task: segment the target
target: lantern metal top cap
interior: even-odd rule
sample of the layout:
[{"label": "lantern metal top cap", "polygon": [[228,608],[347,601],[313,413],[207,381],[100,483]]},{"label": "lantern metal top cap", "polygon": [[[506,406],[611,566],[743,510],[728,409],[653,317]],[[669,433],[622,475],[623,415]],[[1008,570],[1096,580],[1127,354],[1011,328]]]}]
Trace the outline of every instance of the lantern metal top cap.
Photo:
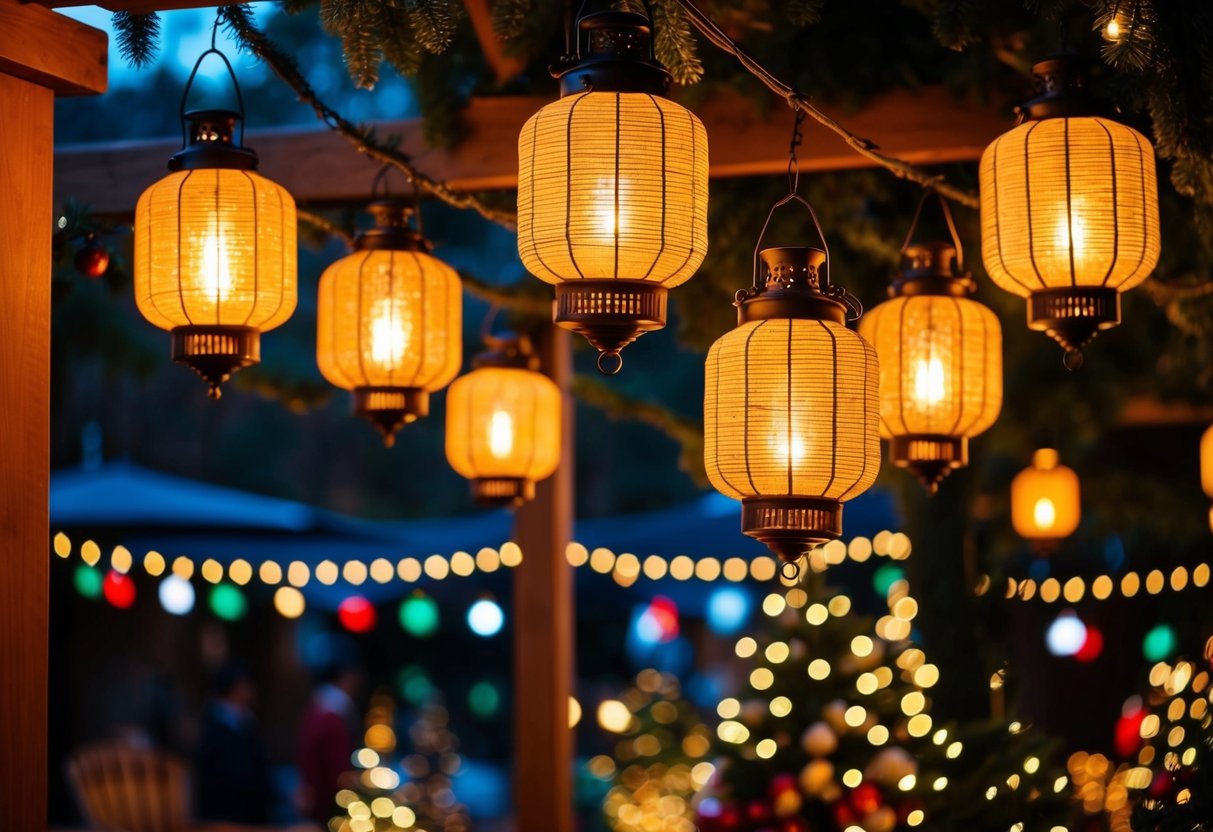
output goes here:
[{"label": "lantern metal top cap", "polygon": [[575,54],[563,56],[558,64],[552,68],[552,75],[561,81],[561,96],[591,91],[608,92],[631,92],[664,95],[672,80],[670,74],[656,61],[653,49],[651,21],[645,15],[622,11],[602,11],[584,15],[577,21]]},{"label": "lantern metal top cap", "polygon": [[168,166],[171,171],[216,168],[246,170],[255,170],[258,165],[258,157],[255,151],[236,143],[234,138],[237,126],[242,124],[242,114],[231,110],[210,108],[192,110],[183,114],[183,126],[185,134],[185,145],[170,158]]},{"label": "lantern metal top cap", "polygon": [[356,251],[380,250],[429,252],[431,246],[418,229],[409,224],[416,210],[410,201],[392,198],[384,198],[370,203],[366,210],[373,218],[375,223],[374,227],[360,232],[355,239],[354,247]]},{"label": "lantern metal top cap", "polygon": [[847,293],[842,287],[830,285],[822,286],[827,254],[823,249],[810,246],[782,246],[762,249],[758,255],[762,265],[762,281],[756,288],[739,290],[736,297],[739,324],[775,318],[830,320],[840,324],[845,324],[850,306]]},{"label": "lantern metal top cap", "polygon": [[473,358],[472,365],[475,369],[491,367],[524,369],[534,371],[539,370],[539,357],[535,354],[530,337],[524,334],[519,335],[485,336],[487,349]]},{"label": "lantern metal top cap", "polygon": [[908,245],[902,252],[899,271],[894,275],[889,291],[891,297],[919,295],[939,295],[961,297],[974,293],[976,286],[969,272],[960,271],[958,250],[952,242],[939,240]]},{"label": "lantern metal top cap", "polygon": [[1053,55],[1035,64],[1032,68],[1032,80],[1036,95],[1017,110],[1026,120],[1036,120],[1106,115],[1106,110],[1089,90],[1088,60],[1083,56],[1075,53],[1067,52]]}]

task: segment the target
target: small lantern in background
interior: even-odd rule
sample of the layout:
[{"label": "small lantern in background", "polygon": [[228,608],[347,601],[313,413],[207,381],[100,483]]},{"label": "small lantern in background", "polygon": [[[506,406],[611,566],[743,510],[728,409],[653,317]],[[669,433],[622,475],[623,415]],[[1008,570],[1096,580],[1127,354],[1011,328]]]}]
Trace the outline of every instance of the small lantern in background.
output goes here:
[{"label": "small lantern in background", "polygon": [[[219,398],[219,386],[238,370],[260,361],[260,334],[284,323],[295,310],[297,295],[296,250],[296,214],[294,200],[284,188],[256,173],[258,156],[243,144],[244,113],[238,85],[239,112],[217,109],[185,111],[186,100],[199,67],[208,54],[219,54],[236,86],[236,78],[225,56],[212,47],[199,58],[182,96],[183,146],[169,161],[170,174],[148,188],[137,202],[133,232],[135,299],[140,312],[151,323],[172,333],[172,360],[191,366],[210,386],[209,396]],[[239,125],[240,141],[234,138]]]},{"label": "small lantern in background", "polygon": [[1033,66],[1033,79],[1039,94],[1022,109],[1023,123],[991,142],[980,162],[980,196],[984,264],[995,284],[1028,300],[1028,327],[1048,333],[1066,350],[1066,365],[1072,369],[1081,366],[1082,348],[1100,331],[1120,324],[1120,294],[1142,283],[1156,266],[1160,250],[1158,196],[1153,145],[1135,129],[1102,116],[1086,88],[1087,80],[1077,55],[1060,55]]},{"label": "small lantern in background", "polygon": [[1071,535],[1078,527],[1081,516],[1080,484],[1077,475],[1072,469],[1060,464],[1058,451],[1044,447],[1033,454],[1032,466],[1017,474],[1011,485],[1011,510],[1013,527],[1019,535],[1046,550]]},{"label": "small lantern in background", "polygon": [[879,358],[881,433],[890,442],[890,459],[896,466],[910,469],[933,495],[950,470],[968,465],[968,439],[988,429],[998,417],[1002,401],[1002,341],[999,320],[990,309],[970,297],[976,287],[970,275],[963,271],[963,251],[948,205],[940,198],[953,241],[912,244],[912,240],[922,206],[921,202],[902,250],[901,267],[890,288],[891,299],[866,312],[859,330],[873,345]]},{"label": "small lantern in background", "polygon": [[576,22],[576,55],[566,57],[554,72],[561,79],[561,99],[543,107],[527,121],[519,137],[518,250],[529,273],[556,286],[555,323],[585,336],[599,352],[599,370],[613,375],[622,365],[620,350],[646,331],[661,329],[666,323],[668,290],[688,280],[699,267],[707,249],[708,148],[705,128],[694,114],[663,96],[672,79],[653,57],[651,23],[645,16],[616,10],[586,14]]},{"label": "small lantern in background", "polygon": [[[742,502],[742,532],[762,542],[787,563],[795,564],[808,550],[842,535],[842,504],[870,488],[880,469],[878,367],[875,349],[845,323],[860,314],[858,302],[829,279],[828,250],[804,246],[755,249],[754,288],[737,292],[738,326],[713,343],[705,362],[704,457],[708,478],[718,491]],[[803,204],[820,228],[809,204],[796,194],[793,179],[791,192],[772,207],[771,212],[793,200]]]},{"label": "small lantern in background", "polygon": [[447,396],[446,457],[454,470],[470,481],[473,498],[485,505],[519,505],[533,498],[535,483],[550,476],[559,465],[562,445],[563,397],[556,384],[538,371],[538,361],[526,336],[514,339],[492,339],[492,349],[474,358],[474,370],[452,382]]},{"label": "small lantern in background", "polygon": [[390,448],[397,429],[428,414],[430,394],[446,386],[457,375],[462,359],[462,303],[460,278],[453,268],[429,253],[430,247],[419,227],[409,225],[415,206],[401,200],[388,198],[371,203],[368,209],[376,225],[356,237],[355,252],[333,263],[320,278],[317,317],[317,364],[328,382],[353,392],[353,412],[373,422]]},{"label": "small lantern in background", "polygon": [[[1200,445],[1201,480],[1203,490],[1209,498],[1213,500],[1213,425],[1202,434]],[[1211,508],[1209,517],[1211,529],[1213,529],[1213,508]]]}]

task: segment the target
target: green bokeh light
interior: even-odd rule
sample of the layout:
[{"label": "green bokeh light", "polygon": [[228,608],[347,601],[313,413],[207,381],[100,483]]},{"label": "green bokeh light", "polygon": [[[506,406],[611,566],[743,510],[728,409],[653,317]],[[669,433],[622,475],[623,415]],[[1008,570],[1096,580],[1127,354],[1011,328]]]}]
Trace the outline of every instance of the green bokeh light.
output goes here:
[{"label": "green bokeh light", "polygon": [[1150,630],[1144,637],[1142,649],[1146,659],[1152,661],[1161,661],[1171,655],[1176,649],[1177,639],[1174,629],[1166,624],[1159,624]]},{"label": "green bokeh light", "polygon": [[486,719],[493,716],[499,711],[501,696],[497,686],[488,681],[481,681],[473,685],[468,694],[468,705],[473,714],[479,718]]},{"label": "green bokeh light", "polygon": [[92,599],[100,598],[102,594],[103,577],[99,570],[86,565],[79,565],[76,569],[74,575],[74,584],[77,591],[84,597]]},{"label": "green bokeh light", "polygon": [[874,589],[881,598],[886,597],[891,586],[898,581],[904,579],[904,571],[898,566],[886,563],[878,568],[874,574],[872,580]]},{"label": "green bokeh light", "polygon": [[437,630],[439,622],[439,612],[436,602],[429,596],[422,594],[414,594],[402,602],[399,609],[399,619],[402,627],[407,633],[420,638],[431,636]]},{"label": "green bokeh light", "polygon": [[398,684],[403,698],[413,704],[419,704],[425,701],[433,691],[433,686],[425,670],[415,665],[408,665],[401,670],[398,676]]},{"label": "green bokeh light", "polygon": [[234,584],[222,583],[213,587],[209,595],[209,605],[213,613],[222,620],[229,621],[237,621],[243,618],[247,611],[247,601],[243,593]]}]

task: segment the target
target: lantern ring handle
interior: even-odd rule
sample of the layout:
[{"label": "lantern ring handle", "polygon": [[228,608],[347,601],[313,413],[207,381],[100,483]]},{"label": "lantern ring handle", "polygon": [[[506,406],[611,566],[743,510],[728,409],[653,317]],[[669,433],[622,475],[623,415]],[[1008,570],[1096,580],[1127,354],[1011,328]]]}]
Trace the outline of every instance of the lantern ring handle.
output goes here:
[{"label": "lantern ring handle", "polygon": [[617,375],[621,370],[623,365],[623,359],[619,350],[608,350],[599,352],[596,363],[597,368],[602,375],[611,376]]},{"label": "lantern ring handle", "polygon": [[780,575],[783,580],[790,583],[798,581],[800,576],[801,568],[798,561],[784,561],[780,568]]},{"label": "lantern ring handle", "polygon": [[182,123],[183,148],[188,141],[185,119],[189,94],[197,74],[204,60],[211,54],[218,55],[222,61],[232,82],[238,107],[240,137],[238,146],[243,146],[245,123],[245,108],[243,98],[235,72],[227,56],[214,45],[214,31],[212,37],[212,46],[203,52],[196,61],[189,76],[182,95],[179,112],[179,116]]},{"label": "lantern ring handle", "polygon": [[775,211],[781,207],[793,201],[800,203],[809,212],[826,256],[824,275],[824,280],[820,285],[821,292],[826,293],[831,284],[829,279],[830,259],[828,244],[821,226],[816,214],[810,203],[798,194],[793,192],[788,194],[772,205],[760,232],[753,254],[752,279],[752,286],[756,291],[759,287],[759,253],[762,247],[763,240]]},{"label": "lantern ring handle", "polygon": [[913,240],[924,205],[931,196],[935,196],[938,200],[957,254],[956,263],[957,271],[963,273],[963,264],[964,256],[962,243],[952,213],[949,200],[931,186],[927,186],[917,205],[909,230],[899,252],[903,256]]}]

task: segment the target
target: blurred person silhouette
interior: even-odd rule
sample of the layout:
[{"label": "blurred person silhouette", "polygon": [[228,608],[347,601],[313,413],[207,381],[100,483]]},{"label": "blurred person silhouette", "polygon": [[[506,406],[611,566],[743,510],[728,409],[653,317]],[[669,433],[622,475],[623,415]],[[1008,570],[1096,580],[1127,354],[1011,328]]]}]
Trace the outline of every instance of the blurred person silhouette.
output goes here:
[{"label": "blurred person silhouette", "polygon": [[194,762],[194,793],[195,813],[198,819],[246,824],[263,824],[269,821],[273,792],[269,762],[252,710],[256,695],[255,686],[246,669],[236,662],[221,666],[212,679],[213,697],[206,707],[200,727]]},{"label": "blurred person silhouette", "polygon": [[361,715],[355,702],[364,683],[364,673],[351,644],[349,649],[336,649],[316,674],[316,683],[311,702],[303,717],[299,728],[297,757],[300,779],[300,807],[304,815],[326,827],[329,820],[336,812],[335,795],[353,776],[352,756],[360,740]]}]

